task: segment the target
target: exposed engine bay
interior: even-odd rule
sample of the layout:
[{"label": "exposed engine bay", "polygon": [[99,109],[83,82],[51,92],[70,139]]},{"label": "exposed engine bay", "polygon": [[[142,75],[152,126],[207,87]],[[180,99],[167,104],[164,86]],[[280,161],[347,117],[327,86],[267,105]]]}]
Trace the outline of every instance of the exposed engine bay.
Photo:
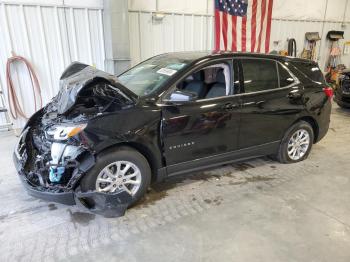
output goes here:
[{"label": "exposed engine bay", "polygon": [[[62,201],[56,201],[66,204],[80,203],[92,211],[109,216],[116,216],[124,214],[130,196],[123,194],[114,195],[98,192],[79,192],[78,180],[95,164],[95,152],[89,141],[87,133],[89,132],[88,121],[94,118],[132,106],[134,101],[118,88],[116,86],[116,81],[113,76],[86,65],[74,62],[62,75],[60,83],[60,91],[57,96],[53,98],[51,102],[31,117],[22,133],[15,151],[15,162],[18,171],[29,192],[37,195],[41,193],[53,193],[62,195]],[[109,208],[101,207],[106,204]]]}]

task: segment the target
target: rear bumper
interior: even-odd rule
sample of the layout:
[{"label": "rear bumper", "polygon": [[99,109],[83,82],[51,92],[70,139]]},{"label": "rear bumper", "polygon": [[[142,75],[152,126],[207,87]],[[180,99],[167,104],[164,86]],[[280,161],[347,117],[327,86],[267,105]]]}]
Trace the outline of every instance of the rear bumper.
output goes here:
[{"label": "rear bumper", "polygon": [[318,129],[318,134],[315,143],[319,142],[321,139],[325,137],[329,129],[330,123],[330,118],[332,107],[332,105],[331,100],[328,100],[325,104],[321,112],[321,113],[317,119]]}]

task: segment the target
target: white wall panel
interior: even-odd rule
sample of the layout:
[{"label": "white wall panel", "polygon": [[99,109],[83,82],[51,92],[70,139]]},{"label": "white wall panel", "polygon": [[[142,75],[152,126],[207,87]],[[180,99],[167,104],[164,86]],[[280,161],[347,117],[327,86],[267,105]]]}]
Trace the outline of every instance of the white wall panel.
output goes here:
[{"label": "white wall panel", "polygon": [[349,0],[328,0],[326,15],[325,19],[327,20],[334,21],[343,21],[344,11],[345,13],[346,2]]},{"label": "white wall panel", "polygon": [[146,0],[148,1],[142,0],[128,0],[128,5],[129,9],[134,10],[138,10],[149,11],[151,12],[156,11],[156,0]]},{"label": "white wall panel", "polygon": [[[198,15],[194,14],[199,11],[194,8],[192,4],[198,1],[186,1],[190,3],[185,4],[181,1],[176,1],[171,4],[167,1],[159,0],[158,7],[160,12],[167,12],[164,20],[160,22],[152,21],[152,12],[143,9],[144,5],[137,1],[130,1],[129,4],[132,2],[132,6],[129,5],[130,15],[129,19],[130,23],[131,57],[133,64],[160,53],[173,51],[208,50],[212,49],[214,33],[213,24],[213,8],[214,4],[213,0],[208,0],[208,16]],[[341,26],[345,9],[350,11],[350,3],[346,6],[347,0],[327,0],[313,0],[305,1],[303,0],[274,0],[273,18],[271,36],[271,48],[274,48],[273,42],[278,41],[281,43],[275,49],[287,49],[287,39],[291,38],[295,38],[297,42],[297,52],[299,56],[302,51],[305,43],[305,32],[319,32],[321,35],[323,30],[322,42],[318,42],[318,51],[320,68],[324,69],[329,50],[329,44],[326,39],[326,35],[329,30],[345,30],[345,41],[340,41],[341,47],[343,42],[350,39],[350,15],[346,14],[349,17],[345,19],[346,29]],[[346,66],[350,67],[350,55],[344,55],[342,61]],[[146,2],[151,3],[152,7],[156,8],[155,4],[156,0]],[[202,1],[200,5],[205,6],[207,1]],[[141,17],[140,26],[138,24],[139,17]],[[327,4],[327,12],[324,11]],[[132,10],[140,10],[139,13]]]},{"label": "white wall panel", "polygon": [[[273,8],[273,17],[283,18],[296,19],[308,19],[323,20],[324,12],[326,4],[326,0],[292,0],[294,1],[286,0],[275,0]],[[334,1],[339,1],[337,0],[331,0]]]},{"label": "white wall panel", "polygon": [[190,1],[186,0],[166,1],[162,0],[158,2],[158,4],[159,10],[167,12],[171,12],[201,14],[206,14],[207,12],[207,1],[203,0],[192,0]]},{"label": "white wall panel", "polygon": [[154,11],[163,12],[176,13],[197,14],[212,14],[214,6],[214,1],[212,0],[165,0],[128,0],[128,5],[130,10],[139,10],[151,12],[156,12]]},{"label": "white wall panel", "polygon": [[348,1],[348,3],[345,9],[345,21],[350,21],[350,1]]},{"label": "white wall panel", "polygon": [[37,6],[62,6],[69,7],[88,8],[92,9],[90,8],[102,9],[103,7],[103,0],[48,0],[4,0],[0,2],[2,2],[8,4],[23,5],[30,6],[28,5]]},{"label": "white wall panel", "polygon": [[[63,1],[58,1],[49,3],[42,1],[25,1],[21,4],[17,1],[6,2],[0,3],[0,80],[7,98],[7,89],[5,79],[5,72],[6,62],[12,51],[28,59],[33,66],[37,75],[42,89],[43,103],[46,104],[58,91],[59,78],[65,67],[73,61],[80,61],[104,70],[104,59],[105,61],[102,18],[102,1],[96,0],[84,1]],[[20,88],[18,92],[21,102],[24,106],[25,112],[29,115],[34,112],[34,105],[31,90],[30,79],[24,67],[16,64],[12,71],[15,87]],[[23,126],[24,120],[15,121],[15,127]],[[42,5],[35,4],[42,3]]]},{"label": "white wall panel", "polygon": [[130,11],[129,14],[130,41],[131,59],[133,65],[154,55],[167,52],[180,51],[203,50],[208,50],[212,49],[213,25],[213,17],[210,15],[195,15],[175,13],[166,13],[162,21],[157,21],[152,18],[153,14],[152,12],[144,12]]}]

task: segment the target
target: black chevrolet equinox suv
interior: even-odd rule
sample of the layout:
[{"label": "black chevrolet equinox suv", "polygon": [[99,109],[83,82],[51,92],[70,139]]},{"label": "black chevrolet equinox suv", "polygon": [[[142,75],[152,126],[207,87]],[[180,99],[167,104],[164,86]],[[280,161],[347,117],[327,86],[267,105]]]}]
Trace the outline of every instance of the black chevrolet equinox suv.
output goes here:
[{"label": "black chevrolet equinox suv", "polygon": [[152,181],[160,181],[169,176],[195,171],[235,161],[268,155],[273,156],[282,163],[293,163],[307,159],[312,146],[326,135],[330,120],[332,90],[326,84],[318,65],[314,62],[297,58],[247,53],[215,52],[183,52],[163,54],[153,57],[135,66],[117,77],[87,65],[75,62],[64,71],[60,79],[60,92],[47,105],[32,116],[23,130],[14,153],[14,161],[21,180],[30,194],[39,198],[71,205],[78,204],[93,212],[109,216],[119,216],[124,214],[126,208],[133,204],[143,196]]}]

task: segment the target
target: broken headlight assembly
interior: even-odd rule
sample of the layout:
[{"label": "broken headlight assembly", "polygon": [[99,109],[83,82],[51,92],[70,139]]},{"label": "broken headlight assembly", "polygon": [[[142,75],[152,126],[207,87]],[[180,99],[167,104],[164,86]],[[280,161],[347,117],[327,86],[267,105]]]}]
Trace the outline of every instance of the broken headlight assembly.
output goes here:
[{"label": "broken headlight assembly", "polygon": [[87,124],[85,122],[84,124],[72,125],[55,125],[46,130],[46,137],[54,142],[51,145],[51,159],[49,162],[49,181],[52,183],[60,183],[65,172],[68,167],[73,167],[76,158],[83,150],[81,146],[73,145],[66,141],[79,134],[86,128]]},{"label": "broken headlight assembly", "polygon": [[67,126],[61,125],[57,125],[50,127],[47,131],[46,129],[46,133],[49,137],[47,138],[49,138],[60,141],[64,141],[69,139],[70,138],[75,136],[81,132],[86,128],[87,124],[81,124],[77,125],[71,125]]}]

